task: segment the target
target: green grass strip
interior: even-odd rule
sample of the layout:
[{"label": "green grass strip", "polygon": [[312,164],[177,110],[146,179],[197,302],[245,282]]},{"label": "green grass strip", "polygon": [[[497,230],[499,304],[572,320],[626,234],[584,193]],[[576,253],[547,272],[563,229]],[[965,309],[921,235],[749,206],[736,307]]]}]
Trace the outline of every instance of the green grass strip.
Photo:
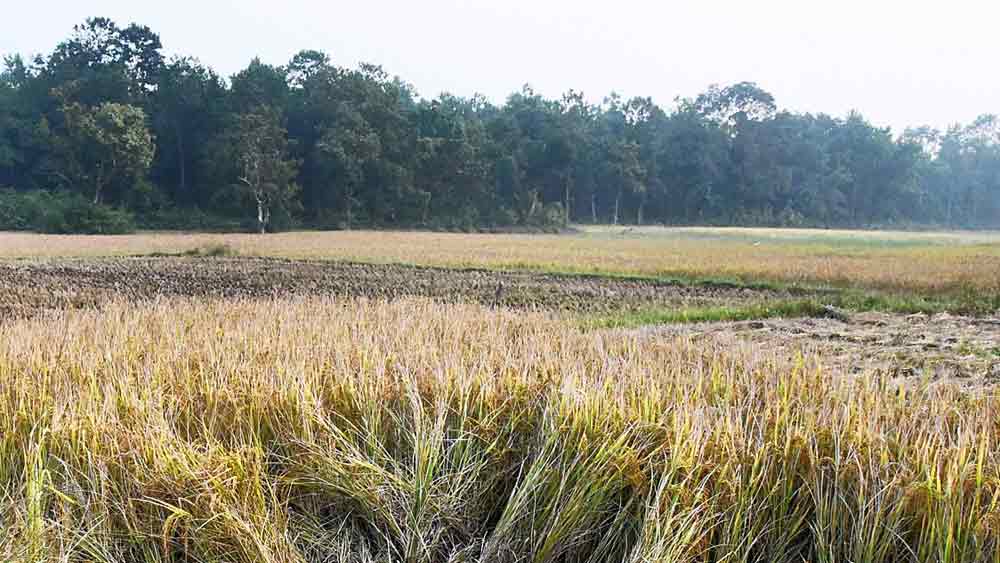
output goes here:
[{"label": "green grass strip", "polygon": [[612,328],[633,328],[649,325],[753,320],[771,318],[787,318],[820,317],[829,315],[823,304],[813,300],[791,300],[733,306],[718,306],[698,308],[629,311],[609,316],[589,319],[584,322],[584,326],[591,329]]}]

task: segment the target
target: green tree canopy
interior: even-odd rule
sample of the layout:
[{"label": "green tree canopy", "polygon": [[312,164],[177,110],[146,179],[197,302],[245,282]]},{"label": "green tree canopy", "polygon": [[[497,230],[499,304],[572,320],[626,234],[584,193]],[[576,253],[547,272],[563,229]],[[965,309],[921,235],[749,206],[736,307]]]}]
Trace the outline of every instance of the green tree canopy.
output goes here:
[{"label": "green tree canopy", "polygon": [[782,109],[772,94],[753,81],[711,86],[699,94],[662,107],[649,97],[609,95],[600,104],[574,89],[554,100],[526,85],[501,103],[446,94],[422,99],[408,82],[371,63],[346,68],[325,52],[304,49],[282,65],[255,59],[227,80],[191,56],[164,57],[159,35],[139,23],[122,26],[107,18],[92,18],[75,27],[47,56],[6,56],[0,69],[0,184],[20,190],[74,190],[152,218],[206,215],[227,226],[256,210],[255,230],[298,224],[320,227],[397,226],[460,229],[511,227],[554,228],[573,222],[838,226],[858,227],[917,224],[1000,228],[1000,120],[993,114],[941,131],[919,126],[898,133],[876,126],[858,111],[841,117]]}]

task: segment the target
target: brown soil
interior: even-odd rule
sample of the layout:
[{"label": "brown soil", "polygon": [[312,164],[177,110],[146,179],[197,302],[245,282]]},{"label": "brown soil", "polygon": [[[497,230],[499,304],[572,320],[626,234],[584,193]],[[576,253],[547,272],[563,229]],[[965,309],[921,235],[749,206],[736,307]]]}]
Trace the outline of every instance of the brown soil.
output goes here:
[{"label": "brown soil", "polygon": [[511,307],[595,313],[654,307],[694,307],[785,298],[784,292],[721,286],[693,286],[645,280],[559,275],[523,271],[513,272],[447,269],[405,266],[250,258],[157,257],[0,262],[0,317],[27,316],[44,309],[95,306],[115,298],[138,300],[161,296],[263,297],[301,294],[359,296],[393,299],[404,296],[422,296],[449,302],[470,302]]}]

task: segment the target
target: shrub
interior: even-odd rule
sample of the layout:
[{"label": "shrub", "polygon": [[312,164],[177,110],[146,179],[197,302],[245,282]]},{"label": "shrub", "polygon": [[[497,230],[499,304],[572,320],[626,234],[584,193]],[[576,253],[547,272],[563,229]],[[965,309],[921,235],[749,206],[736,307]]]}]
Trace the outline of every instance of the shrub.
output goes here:
[{"label": "shrub", "polygon": [[42,212],[35,229],[46,233],[63,234],[124,234],[135,230],[135,220],[133,215],[128,211],[90,202],[85,198],[76,194],[51,194],[48,206]]},{"label": "shrub", "polygon": [[212,243],[207,245],[193,248],[184,252],[182,255],[194,257],[233,257],[241,255],[237,249],[226,243]]},{"label": "shrub", "polygon": [[241,220],[215,214],[207,213],[196,207],[188,208],[166,207],[149,213],[141,214],[138,218],[139,228],[154,230],[214,231],[225,232],[241,231]]},{"label": "shrub", "polygon": [[33,230],[48,233],[66,234],[70,233],[91,234],[119,234],[133,231],[135,227],[134,218],[129,212],[103,205],[94,204],[81,195],[72,193],[43,191],[23,192],[8,189],[0,191],[0,230]]},{"label": "shrub", "polygon": [[35,228],[43,206],[40,199],[47,194],[43,192],[21,192],[8,188],[0,189],[0,230],[30,230]]}]

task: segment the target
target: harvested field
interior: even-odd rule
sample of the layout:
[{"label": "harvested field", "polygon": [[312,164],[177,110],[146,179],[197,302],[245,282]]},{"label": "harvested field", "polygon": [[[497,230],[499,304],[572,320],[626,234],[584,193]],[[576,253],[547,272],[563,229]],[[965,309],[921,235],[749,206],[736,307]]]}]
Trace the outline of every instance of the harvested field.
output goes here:
[{"label": "harvested field", "polygon": [[0,258],[49,257],[96,257],[185,253],[220,247],[241,255],[296,259],[415,264],[428,266],[641,275],[658,277],[719,278],[929,293],[970,290],[1000,295],[1000,233],[885,233],[791,229],[694,229],[651,227],[636,228],[586,227],[575,233],[552,235],[361,231],[279,233],[272,235],[226,234],[145,233],[117,236],[72,236],[0,233]]},{"label": "harvested field", "polygon": [[790,290],[753,289],[720,285],[687,285],[650,280],[550,274],[527,271],[462,270],[394,265],[250,258],[213,258],[161,257],[0,262],[0,300],[5,316],[25,316],[44,309],[89,307],[115,300],[136,301],[165,296],[199,296],[238,298],[301,295],[328,295],[393,299],[407,296],[426,297],[449,303],[464,302],[520,308],[531,308],[588,313],[604,313],[651,307],[698,307],[779,299],[793,295]]},{"label": "harvested field", "polygon": [[834,373],[867,377],[885,377],[902,381],[948,381],[975,386],[1000,384],[1000,316],[989,318],[973,318],[943,314],[930,316],[921,314],[907,315],[868,312],[850,315],[846,322],[829,318],[775,319],[650,327],[635,331],[650,338],[667,339],[682,337],[714,345],[729,343],[751,344],[762,351],[791,361],[802,355],[818,358],[824,368]]}]

